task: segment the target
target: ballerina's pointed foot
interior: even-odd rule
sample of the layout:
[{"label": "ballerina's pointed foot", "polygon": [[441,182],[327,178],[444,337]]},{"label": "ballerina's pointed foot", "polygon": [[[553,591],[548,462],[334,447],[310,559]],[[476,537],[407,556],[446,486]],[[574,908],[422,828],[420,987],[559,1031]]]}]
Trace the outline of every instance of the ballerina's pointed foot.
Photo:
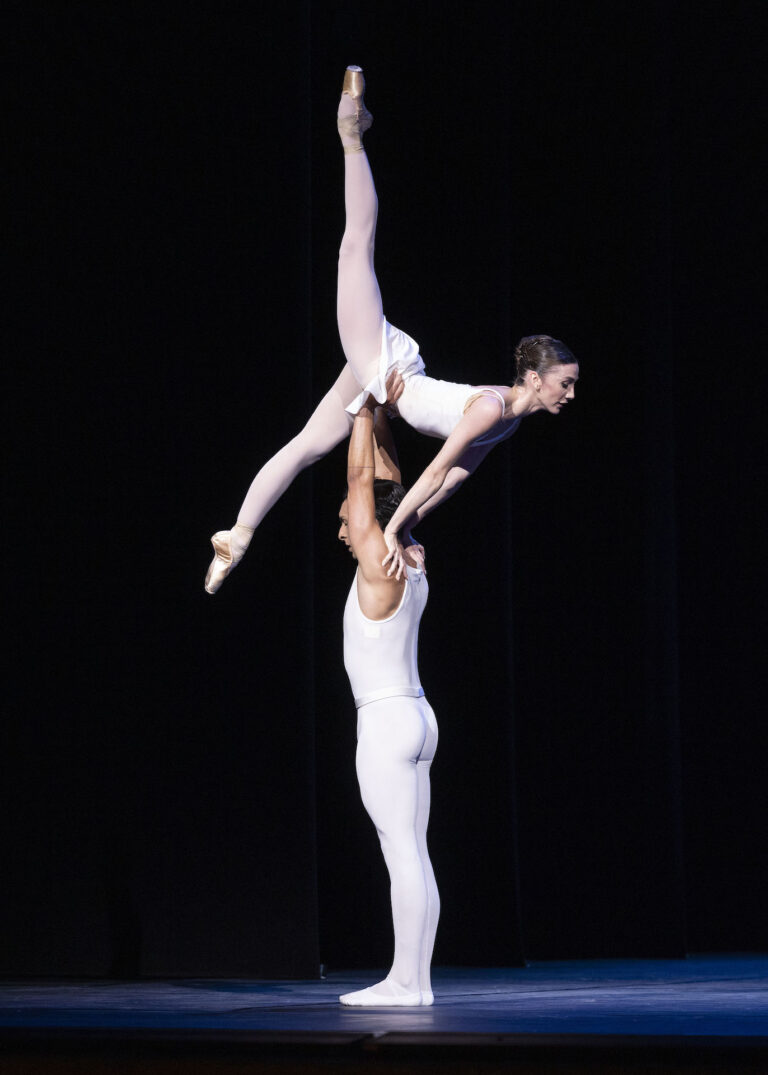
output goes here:
[{"label": "ballerina's pointed foot", "polygon": [[432,994],[423,994],[419,992],[411,993],[388,979],[376,986],[345,994],[340,996],[339,1000],[342,1005],[353,1007],[384,1007],[407,1006],[422,1006],[431,1004],[433,1000]]},{"label": "ballerina's pointed foot", "polygon": [[205,591],[210,594],[215,594],[219,589],[236,564],[232,551],[231,531],[219,531],[212,536],[211,541],[215,555],[208,569],[205,580]]},{"label": "ballerina's pointed foot", "polygon": [[[369,129],[373,121],[373,117],[366,107],[363,98],[365,83],[362,69],[354,64],[346,68],[342,90],[342,98],[337,123],[345,153],[363,152],[362,134]],[[343,101],[345,95],[351,99],[349,103]]]},{"label": "ballerina's pointed foot", "polygon": [[[224,581],[241,560],[248,546],[253,530],[237,524],[232,530],[219,531],[212,536],[211,541],[215,555],[208,569],[205,580],[205,591],[210,594],[215,594],[219,589]],[[238,529],[244,533],[238,535]]]}]

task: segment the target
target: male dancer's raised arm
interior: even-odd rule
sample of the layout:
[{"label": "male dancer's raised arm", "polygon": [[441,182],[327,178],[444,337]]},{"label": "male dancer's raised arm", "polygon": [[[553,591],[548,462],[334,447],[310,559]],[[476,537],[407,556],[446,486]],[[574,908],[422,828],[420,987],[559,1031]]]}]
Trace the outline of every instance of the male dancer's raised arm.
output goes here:
[{"label": "male dancer's raised arm", "polygon": [[[389,576],[381,564],[387,550],[381,525],[377,519],[374,479],[383,478],[399,483],[400,474],[393,442],[386,418],[381,412],[373,396],[369,396],[354,420],[348,454],[347,477],[348,495],[343,509],[342,530],[345,520],[349,546],[358,562],[358,596],[363,614],[374,620],[386,618],[399,606],[405,581]],[[411,566],[419,566],[418,558],[411,552]]]}]

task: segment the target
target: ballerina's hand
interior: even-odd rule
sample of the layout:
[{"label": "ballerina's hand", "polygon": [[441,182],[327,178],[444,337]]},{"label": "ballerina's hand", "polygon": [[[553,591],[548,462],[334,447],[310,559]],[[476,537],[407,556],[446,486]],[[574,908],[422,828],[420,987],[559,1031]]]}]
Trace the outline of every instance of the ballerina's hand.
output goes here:
[{"label": "ballerina's hand", "polygon": [[394,571],[396,580],[399,580],[402,573],[405,569],[404,551],[396,535],[384,530],[384,538],[389,550],[381,565],[385,568],[389,562],[389,568],[387,572],[387,577],[391,577]]}]

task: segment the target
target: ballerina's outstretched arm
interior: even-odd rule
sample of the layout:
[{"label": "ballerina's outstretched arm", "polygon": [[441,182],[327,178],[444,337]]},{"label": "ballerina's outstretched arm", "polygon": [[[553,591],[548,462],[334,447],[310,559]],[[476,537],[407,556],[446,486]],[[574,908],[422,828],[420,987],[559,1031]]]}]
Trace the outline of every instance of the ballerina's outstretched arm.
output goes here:
[{"label": "ballerina's outstretched arm", "polygon": [[498,400],[481,395],[474,402],[447,439],[438,453],[404,497],[384,531],[384,537],[389,551],[382,564],[390,564],[389,573],[396,572],[397,578],[405,567],[398,535],[401,528],[414,526],[441,502],[453,495],[489,452],[492,445],[473,446],[474,441],[489,431],[499,420]]},{"label": "ballerina's outstretched arm", "polygon": [[437,507],[455,494],[470,475],[474,473],[477,468],[495,445],[488,444],[471,447],[465,450],[457,462],[449,470],[440,488],[413,513],[402,529],[414,528],[419,523]]}]

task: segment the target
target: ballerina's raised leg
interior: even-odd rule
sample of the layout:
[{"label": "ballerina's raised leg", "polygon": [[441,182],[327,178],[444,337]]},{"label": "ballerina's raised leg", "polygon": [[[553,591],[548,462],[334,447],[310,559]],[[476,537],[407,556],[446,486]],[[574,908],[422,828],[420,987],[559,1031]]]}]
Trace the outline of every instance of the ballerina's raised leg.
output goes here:
[{"label": "ballerina's raised leg", "polygon": [[338,128],[345,154],[345,191],[346,223],[339,256],[337,313],[342,346],[348,363],[332,388],[323,399],[301,432],[263,466],[252,482],[232,529],[217,532],[211,539],[215,554],[206,575],[205,588],[208,593],[215,593],[246,552],[255,530],[270,509],[302,470],[324,456],[349,435],[353,419],[345,409],[376,374],[383,322],[381,298],[373,267],[373,251],[377,210],[377,200],[369,165],[362,144],[362,135],[373,120],[365,108],[362,96],[364,86],[361,68],[349,67],[346,72],[338,113]]},{"label": "ballerina's raised leg", "polygon": [[364,81],[360,67],[349,67],[346,72],[338,113],[338,127],[345,155],[345,229],[339,252],[337,287],[337,318],[340,338],[345,357],[361,387],[368,385],[377,375],[384,322],[381,294],[374,268],[374,252],[378,202],[370,166],[362,142],[362,134],[370,126],[372,119],[363,102]]}]

